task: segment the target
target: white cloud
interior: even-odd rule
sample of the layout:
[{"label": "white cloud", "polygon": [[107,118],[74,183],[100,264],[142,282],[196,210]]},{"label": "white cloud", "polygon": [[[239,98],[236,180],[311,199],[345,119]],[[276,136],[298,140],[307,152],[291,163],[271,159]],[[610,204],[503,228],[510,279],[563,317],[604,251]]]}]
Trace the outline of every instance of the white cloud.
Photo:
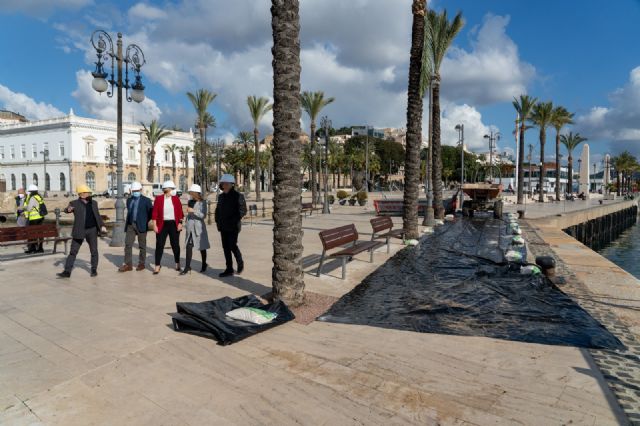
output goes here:
[{"label": "white cloud", "polygon": [[161,9],[155,7],[144,3],[138,3],[130,8],[128,12],[129,18],[132,20],[140,19],[143,20],[152,20],[163,19],[167,17],[167,13]]},{"label": "white cloud", "polygon": [[463,100],[481,105],[503,101],[510,101],[514,97],[526,92],[526,87],[535,76],[535,68],[520,59],[517,45],[513,41],[506,33],[506,28],[510,20],[509,16],[497,16],[489,14],[484,17],[482,26],[474,28],[472,32],[475,36],[471,43],[472,49],[468,51],[454,46],[450,47],[450,52],[443,62],[441,69],[443,93],[451,100]]},{"label": "white cloud", "polygon": [[87,6],[93,3],[93,0],[57,0],[53,1],[49,0],[0,0],[0,13],[12,13],[14,12],[21,13],[38,18],[46,18],[54,12],[62,9],[71,10],[77,10]]},{"label": "white cloud", "polygon": [[[115,98],[115,93],[113,98],[109,98],[105,93],[100,94],[94,90],[91,85],[93,77],[89,71],[81,70],[76,72],[77,89],[71,94],[79,103],[84,110],[91,116],[100,119],[116,121],[117,115],[117,102]],[[152,99],[146,98],[142,103],[128,102],[123,99],[123,121],[127,123],[136,123],[143,122],[147,123],[152,120],[160,117],[161,111]]]},{"label": "white cloud", "polygon": [[488,143],[483,137],[492,130],[495,132],[499,129],[483,124],[481,113],[473,107],[466,104],[459,105],[448,103],[444,103],[442,108],[441,131],[441,143],[444,145],[456,145],[458,142],[458,131],[454,129],[457,124],[464,124],[465,146],[469,149],[475,151],[488,151]]},{"label": "white cloud", "polygon": [[53,106],[53,105],[42,102],[38,102],[32,98],[23,93],[14,92],[7,87],[0,84],[0,105],[3,108],[23,115],[30,120],[38,120],[64,116],[65,114]]}]

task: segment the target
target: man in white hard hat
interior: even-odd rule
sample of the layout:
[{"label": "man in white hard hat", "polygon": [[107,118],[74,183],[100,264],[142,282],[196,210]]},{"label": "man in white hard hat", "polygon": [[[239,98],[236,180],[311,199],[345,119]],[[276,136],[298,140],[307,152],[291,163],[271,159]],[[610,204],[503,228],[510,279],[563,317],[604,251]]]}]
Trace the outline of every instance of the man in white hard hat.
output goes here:
[{"label": "man in white hard hat", "polygon": [[[28,193],[24,203],[25,208],[23,212],[28,226],[37,225],[42,224],[47,213],[46,207],[43,198],[38,192],[38,188],[35,184],[31,184],[27,189]],[[24,253],[43,253],[43,247],[42,240],[34,240],[29,243],[28,248]]]},{"label": "man in white hard hat", "polygon": [[132,260],[132,251],[134,242],[137,236],[139,248],[138,264],[135,271],[141,271],[145,269],[146,265],[146,256],[148,224],[151,218],[153,205],[151,200],[142,194],[142,186],[140,182],[132,182],[131,187],[131,195],[127,200],[126,204],[127,212],[125,224],[125,252],[124,263],[117,271],[122,272],[133,271]]},{"label": "man in white hard hat", "polygon": [[236,261],[238,274],[242,273],[244,266],[242,255],[237,245],[238,235],[241,229],[241,220],[246,215],[247,211],[246,201],[244,195],[235,190],[235,178],[229,174],[224,174],[220,180],[220,187],[223,192],[219,196],[215,212],[215,217],[217,228],[221,235],[222,244],[226,263],[226,269],[218,276],[225,277],[234,275],[233,262],[232,254]]}]

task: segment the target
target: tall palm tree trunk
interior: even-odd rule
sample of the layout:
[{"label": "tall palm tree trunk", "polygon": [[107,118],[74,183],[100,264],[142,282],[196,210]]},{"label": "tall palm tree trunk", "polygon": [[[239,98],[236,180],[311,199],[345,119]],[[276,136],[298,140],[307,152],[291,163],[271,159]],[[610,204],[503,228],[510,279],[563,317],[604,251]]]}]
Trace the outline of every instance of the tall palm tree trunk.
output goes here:
[{"label": "tall palm tree trunk", "polygon": [[442,169],[441,138],[440,113],[440,105],[439,101],[440,89],[440,80],[438,75],[434,80],[433,88],[432,113],[432,175],[434,202],[434,214],[437,219],[444,219],[443,192]]},{"label": "tall palm tree trunk", "polygon": [[301,113],[300,98],[300,81],[299,0],[272,0],[271,12],[272,16],[272,29],[274,44],[272,49],[274,89],[273,125],[274,129],[273,149],[275,181],[273,204],[274,208],[272,288],[274,300],[282,300],[293,306],[301,304],[304,299],[304,289],[303,270],[301,261],[303,251],[300,195],[301,191],[300,171],[301,167],[300,124]]},{"label": "tall palm tree trunk", "polygon": [[544,186],[543,188],[544,180],[544,151],[546,140],[546,133],[543,127],[540,131],[540,160],[541,164],[540,164],[539,187],[539,202],[544,202]]},{"label": "tall palm tree trunk", "polygon": [[423,104],[420,92],[420,86],[422,67],[422,58],[424,46],[426,0],[414,0],[412,6],[412,39],[411,43],[408,86],[407,123],[405,161],[405,181],[403,205],[403,228],[407,239],[415,239],[419,238],[418,219],[418,205],[420,170],[420,153],[422,138],[422,120]]},{"label": "tall palm tree trunk", "polygon": [[570,194],[573,193],[573,159],[571,151],[569,151],[568,156],[568,187],[566,192]]},{"label": "tall palm tree trunk", "polygon": [[317,193],[317,183],[318,179],[317,166],[318,153],[316,152],[317,146],[315,135],[316,131],[316,126],[314,121],[311,121],[310,129],[311,155],[311,162],[310,167],[311,175],[312,197],[312,202],[314,206],[316,205]]},{"label": "tall palm tree trunk", "polygon": [[[524,169],[525,147],[525,128],[526,130],[524,119],[521,125],[520,124],[519,135],[518,160],[518,173],[517,196],[517,204],[524,204]],[[529,175],[529,183],[531,179]]]},{"label": "tall palm tree trunk", "polygon": [[153,148],[150,150],[149,157],[149,164],[147,176],[147,180],[150,182],[154,182],[154,175],[155,169],[154,171],[155,157],[155,151]]},{"label": "tall palm tree trunk", "polygon": [[560,133],[556,131],[556,138],[555,143],[556,141],[555,152],[555,168],[556,174],[555,191],[556,201],[560,201]]},{"label": "tall palm tree trunk", "polygon": [[261,201],[261,197],[260,178],[261,174],[260,161],[259,138],[259,132],[257,128],[254,129],[255,147],[255,167],[256,185],[255,189],[256,197],[256,201]]}]

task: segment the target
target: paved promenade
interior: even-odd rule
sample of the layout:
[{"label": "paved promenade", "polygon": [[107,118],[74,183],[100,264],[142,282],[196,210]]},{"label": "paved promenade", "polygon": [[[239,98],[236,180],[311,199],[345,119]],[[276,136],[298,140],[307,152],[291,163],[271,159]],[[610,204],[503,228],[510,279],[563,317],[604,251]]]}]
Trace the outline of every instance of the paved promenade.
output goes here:
[{"label": "paved promenade", "polygon": [[[165,266],[158,277],[146,272],[116,273],[123,253],[101,241],[99,277],[88,277],[88,249],[83,247],[71,280],[55,279],[64,257],[60,255],[0,263],[0,424],[27,425],[147,424],[151,425],[254,424],[385,424],[451,424],[460,425],[519,424],[559,425],[563,424],[610,425],[623,423],[621,411],[589,351],[571,347],[541,345],[482,338],[415,333],[360,326],[314,322],[307,326],[292,322],[225,348],[209,339],[173,332],[167,313],[174,311],[176,301],[199,301],[250,293],[263,294],[270,290],[272,238],[269,220],[245,226],[239,240],[248,265],[242,276],[221,280],[216,277],[223,264],[218,238],[211,226],[213,247],[208,256],[212,268],[205,275],[195,272],[182,278],[169,268],[170,258],[165,253]],[[321,249],[317,234],[319,230],[354,222],[364,239],[368,239],[370,213],[356,207],[335,207],[333,215],[304,218],[304,251],[308,272]],[[349,265],[347,281],[341,280],[338,264],[331,264],[329,274],[318,278],[308,273],[304,276],[308,291],[339,297],[351,289],[389,257],[383,247],[374,256],[375,264],[369,264],[365,253]],[[193,269],[200,269],[198,254]],[[402,247],[395,243],[391,255]]]}]

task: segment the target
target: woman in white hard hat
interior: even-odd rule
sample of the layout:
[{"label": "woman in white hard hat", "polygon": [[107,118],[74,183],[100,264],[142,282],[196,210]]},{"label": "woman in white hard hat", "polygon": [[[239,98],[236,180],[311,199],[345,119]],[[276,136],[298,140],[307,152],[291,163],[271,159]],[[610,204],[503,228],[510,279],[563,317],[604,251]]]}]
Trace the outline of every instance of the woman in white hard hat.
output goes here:
[{"label": "woman in white hard hat", "polygon": [[234,275],[233,262],[232,254],[235,257],[237,265],[236,273],[240,274],[244,268],[244,264],[242,255],[237,245],[238,235],[241,229],[241,220],[246,215],[247,209],[246,203],[244,195],[234,190],[235,180],[231,174],[224,174],[220,180],[220,186],[223,192],[219,196],[215,212],[215,217],[217,228],[221,235],[222,244],[225,257],[226,269],[218,276],[225,277]]},{"label": "woman in white hard hat", "polygon": [[191,262],[194,248],[201,252],[202,266],[200,272],[205,272],[208,266],[206,261],[207,255],[206,250],[210,248],[207,230],[205,220],[207,213],[207,205],[204,199],[200,185],[192,184],[188,191],[191,198],[188,203],[187,214],[185,224],[186,260],[185,266],[180,275],[185,275],[191,271]]},{"label": "woman in white hard hat", "polygon": [[179,197],[173,194],[176,187],[172,181],[165,181],[163,184],[163,194],[159,195],[155,198],[152,214],[153,225],[153,229],[156,234],[155,265],[154,274],[158,274],[161,268],[161,261],[167,237],[169,237],[174,257],[176,271],[180,271],[180,256],[179,233],[182,229],[182,223],[184,216],[181,203]]}]

